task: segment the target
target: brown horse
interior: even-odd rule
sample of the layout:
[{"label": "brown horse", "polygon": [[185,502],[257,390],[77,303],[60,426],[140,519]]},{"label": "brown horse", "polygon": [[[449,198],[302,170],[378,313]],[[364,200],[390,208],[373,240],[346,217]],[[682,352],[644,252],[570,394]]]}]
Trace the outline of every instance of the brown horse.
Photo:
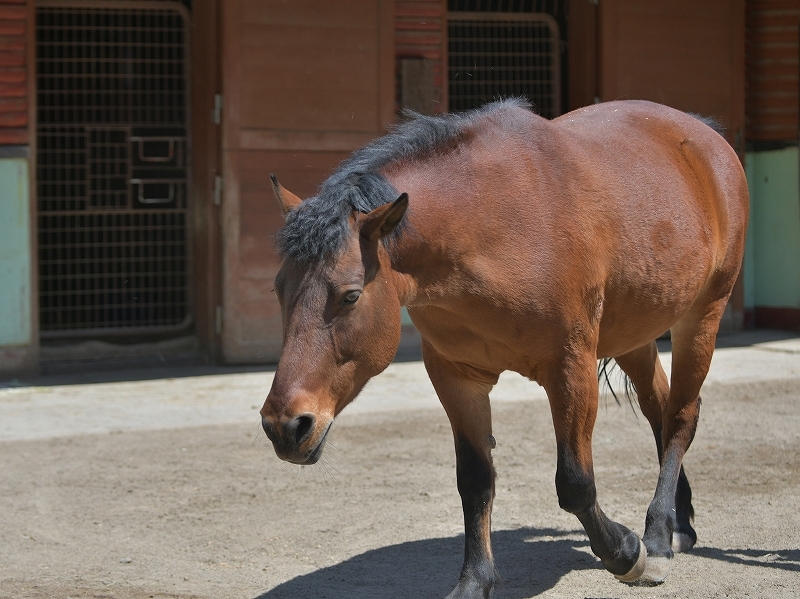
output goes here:
[{"label": "brown horse", "polygon": [[[663,581],[674,552],[693,547],[691,491],[681,463],[695,433],[700,405],[699,391],[709,368],[718,326],[741,265],[748,212],[748,193],[743,170],[733,150],[717,132],[699,119],[664,106],[640,101],[612,102],[584,108],[550,121],[533,114],[524,103],[512,99],[459,115],[415,118],[353,154],[320,188],[318,195],[303,202],[272,180],[287,219],[276,240],[283,262],[275,283],[283,318],[284,346],[271,390],[261,411],[263,426],[279,457],[302,465],[318,461],[334,418],[392,360],[400,339],[400,309],[404,304],[421,334],[425,366],[452,426],[465,525],[465,559],[458,584],[449,598],[489,597],[496,577],[490,541],[490,520],[494,489],[490,392],[502,371],[513,370],[544,386],[550,402],[557,445],[556,486],[560,507],[578,516],[602,565],[622,581]],[[655,435],[660,474],[642,537],[605,516],[596,497],[592,457],[592,433],[598,406],[597,359],[614,358],[634,384],[640,407]],[[670,329],[673,347],[672,377],[668,384],[654,340]]]}]

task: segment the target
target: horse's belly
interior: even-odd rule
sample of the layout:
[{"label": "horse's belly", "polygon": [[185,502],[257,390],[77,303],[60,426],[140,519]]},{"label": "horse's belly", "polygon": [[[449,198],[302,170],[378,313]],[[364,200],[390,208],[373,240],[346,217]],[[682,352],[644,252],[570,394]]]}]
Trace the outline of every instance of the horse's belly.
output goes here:
[{"label": "horse's belly", "polygon": [[517,316],[511,319],[503,310],[480,309],[469,312],[453,311],[440,307],[427,306],[409,309],[412,319],[425,340],[444,358],[455,363],[467,365],[476,371],[497,375],[507,370],[515,371],[534,378],[531,373],[536,370],[535,365],[550,361],[558,346],[560,337],[553,328],[536,318]]},{"label": "horse's belly", "polygon": [[697,268],[676,273],[669,277],[652,278],[640,281],[638,285],[629,287],[621,293],[613,293],[605,298],[603,313],[600,323],[598,341],[598,357],[613,357],[640,347],[665,333],[676,322],[693,307],[708,285],[709,273]]}]

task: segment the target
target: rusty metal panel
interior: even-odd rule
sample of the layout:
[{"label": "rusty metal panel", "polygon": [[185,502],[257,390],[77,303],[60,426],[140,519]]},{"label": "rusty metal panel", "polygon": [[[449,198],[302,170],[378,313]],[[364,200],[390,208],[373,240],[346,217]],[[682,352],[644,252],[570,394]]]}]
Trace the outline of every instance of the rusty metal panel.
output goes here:
[{"label": "rusty metal panel", "polygon": [[800,123],[798,109],[800,102],[800,0],[753,0],[746,3],[747,83],[747,139],[758,142],[797,142]]}]

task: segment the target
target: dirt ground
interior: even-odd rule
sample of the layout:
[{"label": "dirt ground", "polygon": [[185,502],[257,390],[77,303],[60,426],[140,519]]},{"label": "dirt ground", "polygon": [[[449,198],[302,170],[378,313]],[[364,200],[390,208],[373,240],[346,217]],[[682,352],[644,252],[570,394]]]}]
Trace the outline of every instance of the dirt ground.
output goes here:
[{"label": "dirt ground", "polygon": [[[278,461],[253,414],[253,423],[0,442],[0,594],[1,598],[206,598],[289,599],[316,598],[442,598],[453,588],[460,568],[463,538],[451,435],[442,409],[341,415],[321,463],[304,469]],[[493,523],[496,560],[503,579],[495,598],[800,597],[800,379],[762,383],[712,384],[704,388],[700,429],[685,462],[694,491],[699,545],[690,553],[677,556],[667,582],[655,588],[621,584],[601,568],[575,518],[559,510],[554,487],[555,459],[554,437],[546,401],[509,402],[495,405],[495,462],[499,475]],[[594,439],[599,498],[605,513],[640,533],[657,474],[654,446],[645,419],[608,398],[601,409]]]}]

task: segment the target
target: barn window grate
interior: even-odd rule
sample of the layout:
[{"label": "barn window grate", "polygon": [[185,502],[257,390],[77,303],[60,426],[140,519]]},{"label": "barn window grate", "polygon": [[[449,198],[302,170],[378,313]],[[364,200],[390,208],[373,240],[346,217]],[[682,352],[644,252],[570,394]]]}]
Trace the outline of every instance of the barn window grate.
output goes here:
[{"label": "barn window grate", "polygon": [[476,12],[452,12],[448,14],[449,110],[455,111],[467,110],[495,100],[514,96],[525,97],[532,102],[537,113],[550,119],[560,114],[560,45],[558,24],[552,16],[540,13]]},{"label": "barn window grate", "polygon": [[95,6],[39,1],[37,11],[38,154],[37,161],[40,326],[43,337],[82,337],[106,334],[138,334],[176,332],[189,326],[191,318],[188,239],[187,40],[185,7],[174,2],[151,2],[152,7],[131,7],[132,3],[99,3]]}]

